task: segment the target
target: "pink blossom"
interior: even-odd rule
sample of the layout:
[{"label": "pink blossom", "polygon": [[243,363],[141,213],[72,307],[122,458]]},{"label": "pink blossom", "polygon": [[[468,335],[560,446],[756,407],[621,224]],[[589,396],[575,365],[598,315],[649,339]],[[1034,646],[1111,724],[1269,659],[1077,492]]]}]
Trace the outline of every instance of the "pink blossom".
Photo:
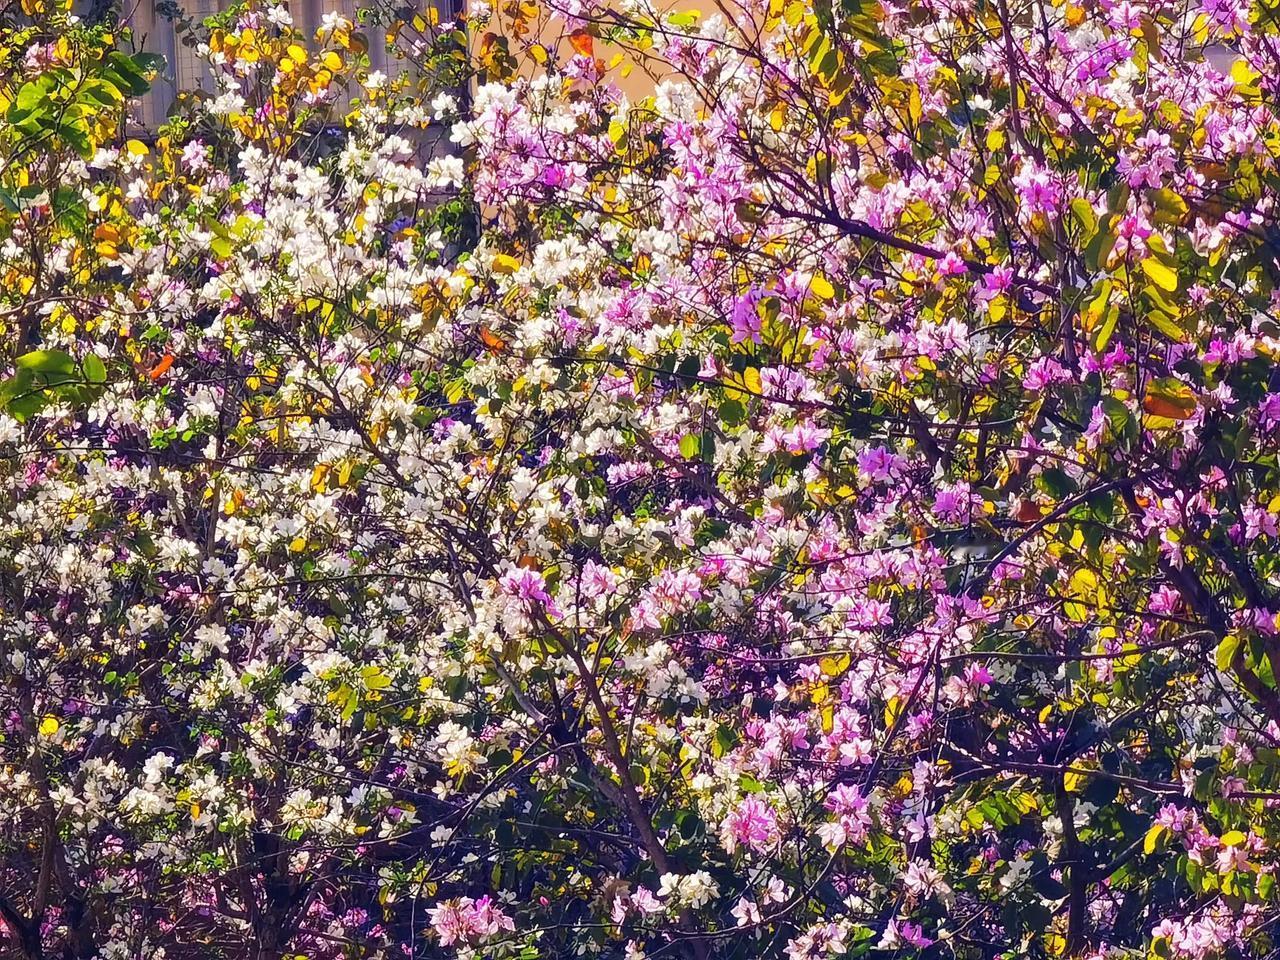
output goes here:
[{"label": "pink blossom", "polygon": [[731,313],[732,336],[731,342],[737,344],[748,340],[756,344],[761,343],[762,319],[759,314],[758,305],[763,297],[763,291],[754,290],[734,301]]},{"label": "pink blossom", "polygon": [[777,824],[775,812],[757,796],[748,796],[726,818],[723,837],[726,851],[732,854],[740,843],[753,850],[763,850],[777,839]]},{"label": "pink blossom", "polygon": [[477,900],[465,896],[441,903],[429,911],[429,919],[439,938],[442,946],[447,946],[457,943],[476,943],[485,941],[503,932],[515,931],[514,921],[495,905],[492,899],[487,895]]}]

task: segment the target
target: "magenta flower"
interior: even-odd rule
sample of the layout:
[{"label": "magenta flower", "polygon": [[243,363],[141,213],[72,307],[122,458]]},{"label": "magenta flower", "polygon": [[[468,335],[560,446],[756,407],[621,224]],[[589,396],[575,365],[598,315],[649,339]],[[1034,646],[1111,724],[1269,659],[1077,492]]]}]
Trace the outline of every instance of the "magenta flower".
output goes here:
[{"label": "magenta flower", "polygon": [[725,822],[723,837],[726,851],[732,854],[740,844],[757,851],[763,850],[776,841],[778,833],[776,816],[773,810],[757,796],[749,796],[741,802],[735,810],[731,812]]},{"label": "magenta flower", "polygon": [[873,482],[884,482],[899,479],[906,467],[906,462],[903,458],[884,448],[876,447],[863,451],[858,457],[858,468],[860,473],[866,476]]},{"label": "magenta flower", "polygon": [[1065,381],[1070,378],[1070,373],[1062,364],[1052,357],[1040,357],[1031,363],[1023,380],[1022,384],[1025,389],[1035,391],[1042,390],[1053,384]]},{"label": "magenta flower", "polygon": [[731,342],[735,344],[749,341],[760,345],[763,322],[758,310],[758,305],[763,297],[763,291],[753,288],[750,292],[734,301],[731,313],[731,323],[732,331]]}]

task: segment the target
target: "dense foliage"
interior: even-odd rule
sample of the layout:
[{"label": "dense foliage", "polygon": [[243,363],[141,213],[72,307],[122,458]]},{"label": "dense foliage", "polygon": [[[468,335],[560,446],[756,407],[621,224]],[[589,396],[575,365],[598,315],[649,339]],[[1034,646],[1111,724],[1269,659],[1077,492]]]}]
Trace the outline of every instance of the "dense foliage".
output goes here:
[{"label": "dense foliage", "polygon": [[139,131],[130,106],[164,68],[109,8],[80,19],[48,0],[0,9],[0,686],[0,955],[18,958],[450,958],[1263,957],[1278,949],[1280,838],[1280,223],[1280,10],[1269,0],[1172,5],[1145,0],[745,0],[702,13],[628,4],[473,4],[465,21],[377,8],[403,70],[371,72],[362,25],[332,14],[307,37],[282,6],[245,5],[188,27],[217,89],[183,92],[162,130]]}]

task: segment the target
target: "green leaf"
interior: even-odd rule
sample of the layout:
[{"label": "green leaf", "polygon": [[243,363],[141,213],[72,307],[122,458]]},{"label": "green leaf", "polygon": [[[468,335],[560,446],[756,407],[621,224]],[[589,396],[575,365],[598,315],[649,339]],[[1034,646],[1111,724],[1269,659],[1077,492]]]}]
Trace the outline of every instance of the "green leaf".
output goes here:
[{"label": "green leaf", "polygon": [[729,727],[722,724],[717,727],[712,747],[713,756],[719,758],[731,751],[737,744],[737,737]]},{"label": "green leaf", "polygon": [[1142,286],[1141,293],[1144,308],[1140,315],[1145,323],[1155,329],[1167,338],[1176,342],[1185,342],[1188,336],[1180,321],[1182,314],[1181,308],[1169,298],[1168,294],[1152,282]]},{"label": "green leaf", "polygon": [[1091,204],[1083,198],[1077,198],[1071,201],[1070,208],[1081,227],[1083,236],[1087,239],[1092,239],[1098,227],[1098,221]]},{"label": "green leaf", "polygon": [[1162,188],[1150,192],[1156,210],[1155,221],[1172,225],[1180,222],[1188,211],[1188,206],[1184,199],[1176,192],[1167,188]]},{"label": "green leaf", "polygon": [[1152,309],[1144,313],[1143,320],[1164,336],[1172,341],[1181,343],[1187,340],[1187,334],[1172,316],[1158,309]]},{"label": "green leaf", "polygon": [[679,450],[682,456],[686,459],[691,459],[697,456],[701,448],[701,442],[699,436],[692,434],[687,434],[679,441]]},{"label": "green leaf", "polygon": [[102,107],[114,108],[124,102],[125,95],[116,85],[105,79],[98,77],[87,80],[79,92],[78,99],[89,101]]},{"label": "green leaf", "polygon": [[42,409],[48,402],[48,398],[43,391],[36,391],[23,394],[14,398],[5,405],[7,412],[20,422],[24,422]]},{"label": "green leaf", "polygon": [[1241,635],[1232,633],[1225,636],[1219,643],[1215,652],[1215,664],[1220,672],[1226,673],[1232,671],[1232,663],[1241,644]]},{"label": "green leaf", "polygon": [[1129,200],[1131,196],[1131,190],[1126,182],[1120,181],[1110,188],[1107,197],[1108,208],[1112,214],[1120,214],[1127,210]]},{"label": "green leaf", "polygon": [[87,126],[83,121],[71,120],[65,120],[57,125],[57,133],[62,139],[86,160],[93,155],[93,143]]},{"label": "green leaf", "polygon": [[132,55],[131,59],[139,70],[144,73],[161,73],[165,69],[167,62],[165,57],[157,53],[140,52]]},{"label": "green leaf", "polygon": [[1117,327],[1120,314],[1118,305],[1110,304],[1094,332],[1094,339],[1093,344],[1096,352],[1103,353],[1109,344]]},{"label": "green leaf", "polygon": [[74,233],[82,233],[87,225],[87,213],[85,205],[78,192],[70,188],[60,188],[53,195],[51,205],[59,225]]},{"label": "green leaf", "polygon": [[1117,235],[1110,229],[1115,218],[1109,215],[1102,220],[1098,230],[1087,245],[1084,252],[1085,263],[1091,270],[1096,271],[1104,269],[1117,240]]},{"label": "green leaf", "polygon": [[7,114],[6,121],[15,126],[24,127],[26,132],[36,132],[51,103],[49,95],[52,81],[42,78],[26,83],[19,90]]},{"label": "green leaf", "polygon": [[210,248],[217,257],[222,260],[228,259],[232,255],[233,249],[231,242],[225,237],[217,236],[213,236],[210,241]]},{"label": "green leaf", "polygon": [[108,56],[103,76],[131,96],[139,96],[150,90],[150,83],[146,75],[149,67],[116,50]]},{"label": "green leaf", "polygon": [[133,535],[132,542],[135,549],[145,557],[154,557],[158,551],[157,545],[149,532],[142,530],[137,532]]},{"label": "green leaf", "polygon": [[6,405],[11,401],[31,391],[35,385],[35,376],[31,370],[19,367],[16,371],[14,376],[0,384],[0,406]]},{"label": "green leaf", "polygon": [[75,368],[75,362],[71,355],[62,350],[37,350],[23,355],[17,358],[16,364],[20,368],[47,375],[52,374],[71,374]]},{"label": "green leaf", "polygon": [[90,383],[99,384],[106,384],[107,374],[105,363],[93,352],[87,354],[82,362],[82,368],[86,378]]},{"label": "green leaf", "polygon": [[744,422],[746,412],[742,403],[736,399],[727,399],[719,406],[719,415],[722,421],[728,426],[736,426]]}]

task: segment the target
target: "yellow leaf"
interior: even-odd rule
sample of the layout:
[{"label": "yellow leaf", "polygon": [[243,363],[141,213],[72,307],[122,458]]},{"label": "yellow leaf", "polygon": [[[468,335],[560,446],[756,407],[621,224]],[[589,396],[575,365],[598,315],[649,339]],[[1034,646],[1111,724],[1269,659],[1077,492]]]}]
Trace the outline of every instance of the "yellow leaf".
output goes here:
[{"label": "yellow leaf", "polygon": [[884,720],[886,727],[892,727],[901,711],[902,707],[902,699],[895,695],[886,705],[884,713]]},{"label": "yellow leaf", "polygon": [[1082,790],[1087,780],[1087,775],[1078,772],[1070,771],[1064,774],[1063,782],[1065,790],[1070,793],[1077,793]]},{"label": "yellow leaf", "polygon": [[492,261],[491,268],[494,273],[505,275],[511,274],[520,268],[520,261],[514,257],[506,254],[497,254]]},{"label": "yellow leaf", "polygon": [[813,276],[811,287],[812,292],[823,300],[831,300],[834,296],[835,291],[831,283],[823,276],[819,274]]},{"label": "yellow leaf", "polygon": [[1163,841],[1166,834],[1168,832],[1166,827],[1159,824],[1155,824],[1149,829],[1144,838],[1143,849],[1144,853],[1148,855],[1156,851]]},{"label": "yellow leaf", "polygon": [[1038,809],[1038,801],[1035,795],[1029,792],[1021,792],[1010,796],[1018,810],[1024,815]]},{"label": "yellow leaf", "polygon": [[[1068,584],[1068,595],[1077,598],[1094,600],[1098,594],[1099,586],[1098,580],[1095,574],[1086,568],[1080,568],[1073,573]],[[1092,613],[1090,607],[1079,603],[1067,602],[1064,606],[1064,611],[1068,618],[1076,622],[1082,622],[1088,619]]]},{"label": "yellow leaf", "polygon": [[748,367],[743,374],[743,382],[748,392],[758,396],[762,394],[762,383],[759,369],[754,367]]},{"label": "yellow leaf", "polygon": [[1231,75],[1232,80],[1239,86],[1251,86],[1255,84],[1260,75],[1251,68],[1247,61],[1243,58],[1236,58],[1232,64]]},{"label": "yellow leaf", "polygon": [[310,483],[310,487],[312,491],[321,493],[325,491],[326,487],[325,481],[331,467],[329,463],[320,463],[314,468]]},{"label": "yellow leaf", "polygon": [[825,675],[834,677],[844,672],[850,665],[851,659],[849,654],[845,653],[832,657],[825,657],[821,659],[820,664],[822,671]]},{"label": "yellow leaf", "polygon": [[999,323],[1006,316],[1008,308],[1008,299],[1003,295],[997,296],[988,303],[988,314],[992,323]]},{"label": "yellow leaf", "polygon": [[1151,281],[1164,290],[1171,292],[1176,291],[1178,286],[1178,278],[1174,271],[1158,260],[1150,256],[1140,263],[1143,271]]}]

